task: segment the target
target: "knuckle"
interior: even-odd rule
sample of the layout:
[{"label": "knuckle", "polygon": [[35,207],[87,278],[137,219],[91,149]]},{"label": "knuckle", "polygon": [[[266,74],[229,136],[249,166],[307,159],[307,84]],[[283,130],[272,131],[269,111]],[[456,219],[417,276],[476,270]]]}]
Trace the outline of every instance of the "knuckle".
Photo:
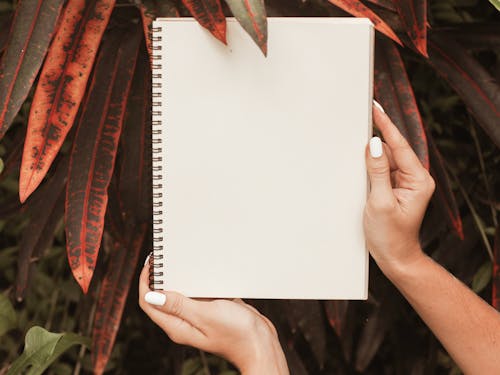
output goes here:
[{"label": "knuckle", "polygon": [[390,169],[388,164],[389,163],[379,162],[373,165],[371,169],[372,174],[377,175],[385,175],[389,173],[390,171]]},{"label": "knuckle", "polygon": [[178,295],[173,295],[171,299],[172,299],[171,305],[169,311],[172,314],[178,316],[182,314],[184,307],[184,302],[182,298]]}]

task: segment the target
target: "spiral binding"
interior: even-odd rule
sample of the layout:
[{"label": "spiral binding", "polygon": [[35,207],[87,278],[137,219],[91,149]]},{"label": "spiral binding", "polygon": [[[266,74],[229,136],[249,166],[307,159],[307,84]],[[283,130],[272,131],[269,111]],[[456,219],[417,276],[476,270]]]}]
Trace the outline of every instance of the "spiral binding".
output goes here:
[{"label": "spiral binding", "polygon": [[162,47],[160,43],[162,39],[160,34],[163,28],[153,26],[150,37],[152,45],[152,62],[151,66],[153,71],[152,78],[152,177],[153,217],[153,247],[149,262],[150,266],[149,281],[150,289],[162,289],[163,283],[163,239],[163,196],[162,189],[163,173],[162,146],[162,121],[161,116],[162,100],[162,81],[161,65],[162,55],[161,53]]}]

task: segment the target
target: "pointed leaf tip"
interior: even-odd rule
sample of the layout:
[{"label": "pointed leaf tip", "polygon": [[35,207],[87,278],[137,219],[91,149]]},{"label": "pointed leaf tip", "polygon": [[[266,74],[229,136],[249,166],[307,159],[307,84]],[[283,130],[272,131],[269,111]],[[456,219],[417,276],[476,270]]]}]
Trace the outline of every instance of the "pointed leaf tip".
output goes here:
[{"label": "pointed leaf tip", "polygon": [[90,2],[78,0],[68,0],[58,29],[47,54],[33,99],[30,111],[19,181],[20,200],[24,202],[34,190],[39,186],[59,151],[76,117],[102,36],[114,6],[115,0],[97,0]]},{"label": "pointed leaf tip", "polygon": [[266,9],[263,0],[225,0],[234,16],[243,28],[250,36],[261,50],[265,57],[267,55],[267,41],[268,35]]},{"label": "pointed leaf tip", "polygon": [[374,25],[375,29],[379,31],[402,46],[403,45],[401,41],[396,34],[389,25],[376,14],[369,8],[357,0],[328,0],[329,2],[356,17],[365,17],[370,19]]}]

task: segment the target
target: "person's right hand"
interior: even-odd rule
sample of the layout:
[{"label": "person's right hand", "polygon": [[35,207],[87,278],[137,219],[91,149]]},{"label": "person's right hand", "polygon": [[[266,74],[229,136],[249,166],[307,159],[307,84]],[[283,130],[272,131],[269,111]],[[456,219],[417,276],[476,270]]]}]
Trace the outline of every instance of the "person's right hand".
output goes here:
[{"label": "person's right hand", "polygon": [[272,323],[252,306],[247,304],[240,299],[226,300],[227,299],[203,300],[192,299],[172,291],[150,291],[148,284],[149,264],[146,263],[141,273],[139,283],[139,304],[144,311],[174,342],[195,347],[221,356],[233,363],[245,375],[275,374],[280,375],[289,375],[288,369],[285,357],[279,341],[277,332]]},{"label": "person's right hand", "polygon": [[367,248],[383,272],[387,274],[419,259],[423,255],[419,242],[419,230],[426,209],[435,187],[434,181],[428,172],[423,166],[409,144],[384,112],[375,105],[373,111],[374,122],[384,138],[385,144],[377,137],[372,138],[366,150],[366,161],[371,187],[364,214],[364,226]]}]

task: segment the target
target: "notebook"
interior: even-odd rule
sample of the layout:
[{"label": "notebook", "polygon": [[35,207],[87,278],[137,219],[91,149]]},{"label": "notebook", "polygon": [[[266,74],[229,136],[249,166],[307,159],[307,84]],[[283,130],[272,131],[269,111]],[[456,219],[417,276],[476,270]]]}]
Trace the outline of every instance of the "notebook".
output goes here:
[{"label": "notebook", "polygon": [[306,299],[367,299],[368,259],[363,233],[362,220],[367,190],[367,179],[364,155],[372,127],[373,25],[365,18],[268,18],[268,53],[266,58],[235,19],[227,19],[227,47],[191,18],[160,18],[153,23],[153,222],[154,243],[150,279],[152,288],[177,291],[191,297]]}]

